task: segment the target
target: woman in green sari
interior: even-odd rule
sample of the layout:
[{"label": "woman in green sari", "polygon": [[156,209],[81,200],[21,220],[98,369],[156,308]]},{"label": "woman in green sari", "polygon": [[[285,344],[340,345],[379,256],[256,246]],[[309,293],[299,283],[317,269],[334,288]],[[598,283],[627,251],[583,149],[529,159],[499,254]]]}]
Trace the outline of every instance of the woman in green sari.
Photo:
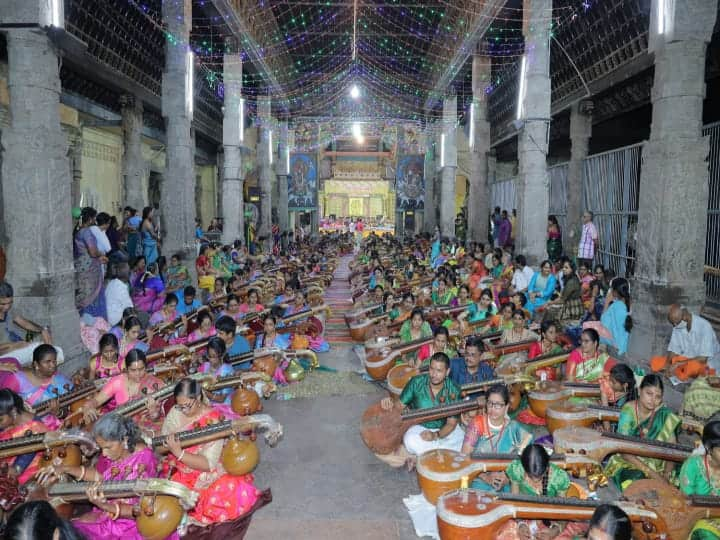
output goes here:
[{"label": "woman in green sari", "polygon": [[[181,263],[181,254],[175,254],[171,256],[170,263],[167,269],[167,278],[165,290],[167,292],[175,292],[184,290],[185,287],[191,285],[191,281],[189,272],[186,266]],[[180,296],[178,293],[176,296]]]},{"label": "woman in green sari", "polygon": [[452,290],[448,286],[448,281],[446,277],[440,277],[437,282],[437,288],[434,287],[431,295],[432,303],[437,306],[450,304],[455,297],[455,295]]},{"label": "woman in green sari", "polygon": [[[679,476],[679,483],[681,491],[686,495],[709,496],[716,497],[720,496],[720,421],[712,421],[705,425],[703,430],[702,441],[705,448],[705,455],[692,455],[682,465]],[[701,519],[695,525],[688,540],[720,540],[720,519]]]},{"label": "woman in green sari", "polygon": [[[675,443],[677,434],[681,421],[679,417],[663,404],[663,396],[664,386],[661,378],[655,374],[649,374],[644,377],[638,393],[638,399],[628,402],[622,407],[618,424],[617,433],[649,440],[670,443]],[[621,454],[612,456],[605,469],[605,474],[613,479],[618,488],[624,491],[634,481],[646,478],[669,481],[673,478],[674,463],[661,460]]]},{"label": "woman in green sari", "polygon": [[[429,323],[424,320],[424,313],[422,308],[417,307],[412,310],[410,318],[402,324],[399,334],[401,343],[408,343],[419,339],[430,338],[433,334],[432,329]],[[417,360],[417,350],[408,353],[404,355],[403,362],[407,362],[414,366]]]}]

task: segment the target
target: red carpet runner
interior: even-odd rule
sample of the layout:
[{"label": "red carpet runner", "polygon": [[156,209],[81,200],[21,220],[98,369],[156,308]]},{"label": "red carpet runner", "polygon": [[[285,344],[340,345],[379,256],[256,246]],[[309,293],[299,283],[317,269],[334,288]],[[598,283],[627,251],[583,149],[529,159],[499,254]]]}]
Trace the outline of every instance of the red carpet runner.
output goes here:
[{"label": "red carpet runner", "polygon": [[353,306],[350,287],[348,280],[350,274],[348,263],[352,260],[352,256],[346,256],[341,258],[330,287],[325,290],[324,296],[325,302],[331,307],[331,313],[330,317],[326,322],[325,338],[331,343],[353,343],[344,319],[344,315],[347,311],[351,310]]}]

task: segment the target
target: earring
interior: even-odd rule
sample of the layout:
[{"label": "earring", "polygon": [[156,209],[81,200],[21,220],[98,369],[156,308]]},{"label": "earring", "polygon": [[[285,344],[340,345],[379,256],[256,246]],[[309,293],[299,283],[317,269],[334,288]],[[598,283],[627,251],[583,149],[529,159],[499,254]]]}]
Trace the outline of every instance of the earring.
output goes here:
[{"label": "earring", "polygon": [[126,438],[124,441],[124,449],[127,450],[129,449],[128,442]]}]

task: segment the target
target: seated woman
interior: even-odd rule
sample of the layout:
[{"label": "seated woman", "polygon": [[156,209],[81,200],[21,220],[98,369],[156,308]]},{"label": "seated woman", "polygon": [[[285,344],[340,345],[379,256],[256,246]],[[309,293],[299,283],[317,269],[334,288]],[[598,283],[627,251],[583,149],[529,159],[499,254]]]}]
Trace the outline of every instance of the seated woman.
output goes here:
[{"label": "seated woman", "polygon": [[620,355],[626,352],[629,339],[629,334],[632,329],[633,323],[631,316],[629,315],[630,309],[630,305],[629,282],[624,278],[615,278],[610,282],[610,287],[605,299],[605,307],[599,322],[608,330],[611,338],[602,338],[600,342],[615,348]]},{"label": "seated woman", "polygon": [[397,302],[389,312],[389,317],[390,321],[404,322],[411,317],[415,304],[415,297],[412,293],[408,292],[403,294],[401,302]]},{"label": "seated woman", "polygon": [[[402,343],[408,343],[413,341],[430,337],[433,335],[432,330],[429,323],[424,320],[424,312],[422,308],[417,307],[412,310],[410,318],[403,323],[400,329],[399,336]],[[417,358],[417,352],[413,351],[403,356],[404,360],[413,366]]]},{"label": "seated woman", "polygon": [[39,476],[39,482],[43,485],[47,485],[67,475],[77,480],[94,483],[87,489],[88,501],[95,506],[92,510],[74,519],[73,524],[84,537],[96,540],[139,540],[143,538],[138,531],[135,518],[140,513],[139,498],[135,497],[106,500],[102,493],[102,482],[132,480],[157,477],[157,461],[152,450],[143,443],[139,428],[132,419],[122,417],[116,414],[110,414],[99,419],[93,428],[93,435],[102,452],[95,466],[77,466],[51,465],[41,470]]},{"label": "seated woman", "polygon": [[181,263],[181,254],[175,254],[171,256],[170,263],[167,270],[167,280],[165,289],[166,293],[176,293],[180,294],[186,287],[191,285],[191,281],[189,272],[186,266]]},{"label": "seated woman", "polygon": [[[26,409],[22,399],[18,394],[4,387],[0,392],[0,443],[13,439],[37,433],[44,433],[50,430],[48,426]],[[17,478],[19,484],[24,484],[38,472],[42,452],[33,452],[28,454],[8,458],[0,459],[0,467],[8,467],[7,471],[10,476]]]},{"label": "seated woman", "polygon": [[[520,453],[526,446],[532,442],[533,435],[517,422],[509,418],[508,413],[510,398],[508,388],[500,383],[490,387],[487,392],[485,414],[477,414],[467,427],[461,453],[469,456],[473,453]],[[508,491],[508,479],[504,472],[481,473],[472,483],[472,487],[487,491]]]},{"label": "seated woman", "polygon": [[[560,335],[558,323],[552,320],[546,320],[541,323],[540,328],[540,340],[532,344],[528,352],[528,359],[531,360],[537,357],[547,355],[559,353],[563,352],[563,347],[558,339]],[[541,368],[536,371],[536,377],[548,380],[557,380],[557,369],[551,366],[545,368]]]},{"label": "seated woman", "polygon": [[416,364],[412,367],[418,367],[422,364],[429,363],[430,358],[437,352],[443,352],[451,359],[457,357],[457,352],[453,348],[449,346],[449,330],[443,326],[439,326],[433,333],[433,342],[423,345],[418,351]]},{"label": "seated woman", "polygon": [[138,349],[145,353],[148,351],[149,347],[148,343],[151,342],[154,336],[153,328],[149,328],[146,334],[147,343],[139,339],[142,329],[139,318],[132,316],[124,320],[123,325],[123,334],[118,343],[119,347],[118,351],[120,360],[124,362],[124,359],[131,350]]},{"label": "seated woman", "polygon": [[254,485],[252,475],[232,476],[223,469],[221,458],[224,443],[223,439],[193,446],[183,449],[177,436],[179,432],[206,427],[224,419],[224,412],[211,406],[205,402],[201,383],[190,379],[182,379],[174,388],[175,405],[168,415],[162,427],[162,435],[170,435],[165,443],[170,453],[163,463],[163,476],[180,483],[200,494],[195,508],[188,513],[192,523],[207,525],[235,519],[249,511],[258,499],[260,493]]},{"label": "seated woman", "polygon": [[527,292],[528,301],[525,307],[532,315],[536,310],[546,304],[551,298],[555,290],[557,283],[556,277],[552,273],[552,266],[549,260],[546,260],[541,263],[539,272],[535,272],[530,281]]},{"label": "seated woman", "polygon": [[478,301],[473,303],[468,306],[468,309],[459,315],[457,320],[461,322],[466,321],[471,324],[476,322],[483,321],[497,314],[498,310],[493,301],[493,295],[491,290],[486,288],[487,289],[482,290]]},{"label": "seated woman", "polygon": [[[704,455],[692,455],[683,463],[679,475],[679,485],[682,492],[689,496],[701,496],[720,497],[720,421],[711,421],[704,426],[702,437],[702,441],[705,451]],[[688,540],[720,540],[720,519],[701,519],[694,526]]]},{"label": "seated woman", "polygon": [[226,280],[222,277],[216,277],[215,279],[213,292],[211,296],[211,301],[223,300],[227,293],[227,287]]},{"label": "seated woman", "polygon": [[466,284],[462,284],[457,287],[457,296],[452,299],[451,304],[454,307],[458,307],[467,305],[471,303],[470,294],[470,288]]},{"label": "seated woman", "polygon": [[[564,497],[570,485],[570,479],[568,473],[551,463],[547,451],[541,446],[534,443],[525,447],[519,458],[511,462],[506,470],[506,474],[510,482],[512,493],[522,495],[556,497]],[[511,520],[498,531],[496,540],[523,540],[527,538],[532,538],[552,540],[559,538],[569,540],[577,534],[583,534],[587,529],[587,524],[576,522],[537,520]]]},{"label": "seated woman", "polygon": [[590,521],[587,536],[587,540],[632,540],[632,525],[628,516],[619,506],[612,504],[603,504],[596,508]]},{"label": "seated woman", "polygon": [[545,310],[551,310],[558,320],[569,320],[573,319],[578,320],[583,316],[585,310],[581,298],[581,286],[575,270],[575,266],[573,262],[566,259],[561,268],[563,275],[563,288],[559,296],[548,301],[545,305]]},{"label": "seated woman", "polygon": [[581,300],[586,311],[591,310],[592,298],[591,285],[595,279],[589,268],[585,262],[578,263],[577,270],[578,278],[580,283],[581,291]]},{"label": "seated woman", "polygon": [[492,327],[504,332],[513,328],[513,313],[516,308],[515,304],[512,302],[508,302],[500,307],[498,314],[493,317]]},{"label": "seated woman", "polygon": [[493,278],[493,282],[491,286],[495,303],[499,306],[500,300],[500,293],[507,290],[512,281],[514,270],[512,262],[512,255],[508,252],[502,252],[499,259],[497,259],[497,254],[493,255],[493,262],[499,262],[494,267],[492,272]]},{"label": "seated woman", "polygon": [[[526,328],[526,320],[523,310],[517,309],[513,312],[512,319],[513,325],[511,329],[504,330],[500,340],[501,344],[506,345],[532,340],[536,341],[540,339],[537,334]],[[527,360],[527,353],[524,349],[520,351],[503,355],[500,359],[496,369],[502,372],[506,372],[513,366],[517,366]]]},{"label": "seated woman", "polygon": [[277,319],[274,315],[270,314],[263,319],[263,333],[256,336],[255,349],[272,348],[278,348],[282,350],[286,350],[290,349],[291,342],[290,338],[290,334],[282,334],[277,332]]},{"label": "seated woman", "polygon": [[7,388],[18,394],[29,405],[34,406],[42,402],[50,400],[68,392],[72,389],[72,382],[64,375],[57,371],[57,352],[52,345],[42,344],[33,351],[33,360],[31,365],[14,372],[6,381]]},{"label": "seated woman", "polygon": [[[310,312],[310,314],[307,318],[308,328],[301,333],[293,332],[292,343],[292,348],[297,349],[310,349],[316,352],[327,352],[330,348],[330,344],[323,338],[324,326],[321,320]],[[293,303],[286,308],[283,317],[286,318],[299,313],[309,310],[310,306],[307,303],[306,296],[303,291],[298,289],[295,294]]]},{"label": "seated woman", "polygon": [[596,382],[606,375],[617,362],[610,358],[608,354],[599,350],[599,336],[596,330],[589,328],[582,331],[580,341],[580,346],[570,353],[566,365],[565,379],[570,382]]},{"label": "seated woman", "polygon": [[177,310],[178,300],[174,294],[166,295],[163,306],[160,310],[153,313],[149,320],[149,327],[155,327],[174,322],[179,319],[181,315]]},{"label": "seated woman", "polygon": [[211,254],[210,249],[208,244],[203,244],[200,248],[198,257],[196,259],[195,263],[198,280],[198,285],[200,289],[204,289],[211,293],[213,292],[214,288],[215,277],[220,274],[212,265],[209,256]]},{"label": "seated woman", "polygon": [[197,324],[197,328],[187,334],[188,321],[183,315],[183,326],[180,333],[181,336],[171,341],[176,344],[181,343],[189,344],[200,341],[216,335],[217,331],[213,323],[213,316],[207,311],[200,311],[197,315],[196,320]]},{"label": "seated woman", "polygon": [[83,538],[69,521],[61,518],[49,502],[42,500],[25,502],[13,510],[8,519],[5,529],[5,538],[16,540],[44,539],[63,540],[83,540]]},{"label": "seated woman", "polygon": [[[226,346],[223,340],[217,337],[210,338],[206,349],[205,360],[198,368],[198,372],[210,374],[214,377],[218,378],[232,375],[235,373],[232,365],[226,363]],[[230,387],[216,392],[206,392],[209,399],[214,402],[229,404],[234,388]]]},{"label": "seated woman", "polygon": [[[102,406],[102,413],[113,412],[117,407],[156,391],[165,386],[162,380],[151,374],[147,373],[147,364],[145,354],[137,349],[132,349],[125,358],[125,371],[117,376],[110,378],[100,391],[82,407],[83,417],[88,424],[96,420],[100,415],[98,409]],[[160,405],[151,397],[147,397],[144,409],[135,415],[135,421],[144,428],[151,430],[158,428],[162,411]]]},{"label": "seated woman", "polygon": [[253,288],[248,291],[246,301],[240,304],[239,309],[242,314],[246,314],[255,312],[258,313],[264,311],[264,306],[260,303],[259,298],[259,293],[257,289]]},{"label": "seated woman", "polygon": [[433,288],[431,295],[433,305],[449,305],[455,297],[452,290],[448,287],[448,283],[447,278],[443,277],[438,279],[437,288]]},{"label": "seated woman", "polygon": [[109,378],[118,375],[123,371],[124,367],[123,359],[119,355],[119,346],[117,338],[112,334],[107,334],[103,335],[99,341],[99,354],[92,357],[89,362],[89,380],[102,379]]},{"label": "seated woman", "polygon": [[140,276],[131,282],[131,296],[134,306],[138,309],[148,313],[152,313],[161,308],[165,299],[165,287],[159,272],[157,263],[148,264],[146,271]]},{"label": "seated woman", "polygon": [[[638,399],[627,403],[622,407],[618,424],[617,433],[660,442],[675,443],[677,432],[681,423],[680,418],[663,403],[664,386],[661,378],[653,373],[644,377],[639,390]],[[634,481],[647,478],[666,481],[670,481],[674,471],[674,463],[661,460],[622,454],[611,456],[605,469],[605,474],[612,478],[618,488],[624,490]]]}]

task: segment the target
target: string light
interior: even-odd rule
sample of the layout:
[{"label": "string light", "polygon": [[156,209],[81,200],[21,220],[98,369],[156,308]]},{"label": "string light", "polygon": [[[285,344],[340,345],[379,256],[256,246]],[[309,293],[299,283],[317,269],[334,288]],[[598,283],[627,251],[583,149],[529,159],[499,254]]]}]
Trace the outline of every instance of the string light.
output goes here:
[{"label": "string light", "polygon": [[516,119],[519,120],[522,118],[523,112],[525,95],[526,79],[526,58],[525,54],[522,58],[520,68],[518,93],[517,100],[517,104]]}]

